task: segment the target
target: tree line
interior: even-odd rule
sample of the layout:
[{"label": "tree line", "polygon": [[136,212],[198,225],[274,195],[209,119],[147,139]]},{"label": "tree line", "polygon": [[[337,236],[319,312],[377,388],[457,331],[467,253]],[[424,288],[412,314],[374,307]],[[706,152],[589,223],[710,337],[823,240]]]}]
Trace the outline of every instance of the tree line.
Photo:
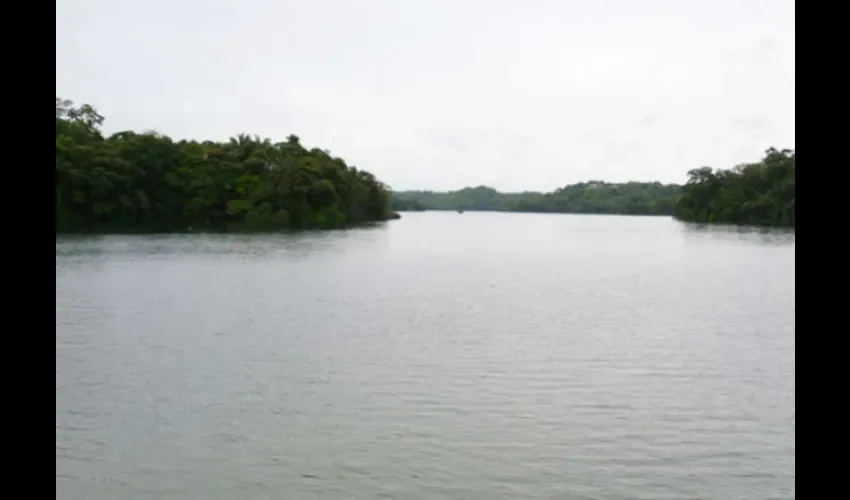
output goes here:
[{"label": "tree line", "polygon": [[421,191],[400,191],[391,193],[391,207],[397,211],[451,210],[634,215],[665,215],[689,222],[766,226],[795,227],[795,151],[769,148],[763,159],[754,163],[743,164],[730,169],[715,169],[705,167],[689,171],[686,185],[646,182],[610,183],[602,181],[592,181],[568,185],[548,193],[532,192],[504,193],[487,186],[469,187],[449,192]]},{"label": "tree line", "polygon": [[418,191],[402,191],[392,193],[391,206],[396,210],[468,210],[551,213],[654,215],[672,215],[677,199],[682,195],[682,186],[673,184],[667,185],[656,182],[609,183],[602,181],[589,181],[565,186],[548,193],[532,192],[504,193],[487,186],[470,187],[448,192]]},{"label": "tree line", "polygon": [[795,227],[795,151],[771,148],[766,151],[764,158],[758,162],[743,164],[731,169],[715,169],[705,167],[688,171],[689,179],[675,208],[675,217],[683,221],[745,225]]},{"label": "tree line", "polygon": [[105,118],[90,105],[75,106],[73,102],[56,97],[56,232],[125,232],[203,230],[269,230],[343,227],[397,217],[389,207],[389,189],[368,172],[357,168],[321,149],[306,149],[294,134],[281,142],[240,134],[226,142],[175,140],[158,133],[118,132],[107,137],[100,131]]},{"label": "tree line", "polygon": [[705,167],[689,171],[686,185],[651,182],[610,183],[599,180],[568,185],[548,193],[533,192],[503,193],[485,185],[446,192],[422,191],[393,192],[370,173],[347,164],[323,149],[306,149],[294,134],[281,143],[241,133],[225,142],[176,140],[157,133],[118,132],[107,137],[100,131],[105,118],[90,105],[76,106],[70,101],[56,97],[56,232],[130,232],[204,230],[273,230],[341,227],[399,217],[396,211],[451,210],[640,215],[671,215],[682,221],[795,227],[795,151],[770,148],[762,160],[724,170]]}]

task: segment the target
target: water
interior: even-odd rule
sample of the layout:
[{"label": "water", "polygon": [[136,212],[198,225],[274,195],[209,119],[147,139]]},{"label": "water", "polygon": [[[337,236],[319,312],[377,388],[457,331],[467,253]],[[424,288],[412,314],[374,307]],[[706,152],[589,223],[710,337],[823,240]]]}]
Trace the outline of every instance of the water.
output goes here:
[{"label": "water", "polygon": [[383,226],[349,231],[278,236],[198,235],[56,239],[56,480],[59,499],[565,499],[794,499],[795,457],[795,244],[793,235],[692,227],[664,218],[449,212],[409,214]]}]

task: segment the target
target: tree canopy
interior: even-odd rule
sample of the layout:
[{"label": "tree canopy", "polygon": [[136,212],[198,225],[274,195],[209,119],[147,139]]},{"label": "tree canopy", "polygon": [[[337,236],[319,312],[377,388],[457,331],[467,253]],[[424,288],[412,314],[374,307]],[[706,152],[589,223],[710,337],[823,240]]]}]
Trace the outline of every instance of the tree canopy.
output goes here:
[{"label": "tree canopy", "polygon": [[358,169],[324,150],[304,148],[297,136],[291,135],[282,143],[240,133],[226,142],[183,140],[176,141],[162,134],[125,131],[105,137],[100,129],[105,118],[89,105],[74,106],[73,102],[56,97],[56,232],[116,232],[202,230],[265,230],[344,227],[353,224],[385,220],[392,217],[388,188],[367,171]]},{"label": "tree canopy", "polygon": [[400,191],[391,193],[391,205],[397,210],[466,210],[557,213],[639,215],[672,215],[681,221],[747,225],[795,227],[795,151],[770,148],[760,162],[744,164],[727,170],[704,167],[688,171],[688,180],[685,186],[655,182],[610,183],[602,181],[592,181],[568,185],[548,193],[532,192],[504,193],[487,186],[469,187],[449,192],[419,191]]},{"label": "tree canopy", "polygon": [[530,192],[514,193],[503,193],[486,186],[470,187],[448,192],[418,191],[404,191],[392,193],[392,206],[398,210],[432,209],[437,210],[468,210],[557,213],[658,215],[671,215],[677,200],[682,192],[682,187],[674,184],[666,185],[656,182],[609,183],[602,181],[591,181],[566,186],[549,193]]},{"label": "tree canopy", "polygon": [[56,97],[56,232],[130,232],[202,230],[271,230],[343,227],[397,217],[395,210],[469,210],[640,215],[672,215],[684,221],[795,227],[795,151],[768,149],[763,160],[722,171],[707,167],[691,170],[685,186],[655,182],[608,183],[600,180],[568,185],[551,192],[502,193],[488,186],[468,187],[450,192],[404,191],[392,193],[368,171],[360,170],[323,149],[306,149],[295,134],[280,142],[240,133],[225,142],[184,140],[176,141],[160,133],[124,131],[105,137],[101,129],[105,118],[89,104],[75,106],[73,102]]},{"label": "tree canopy", "polygon": [[684,221],[749,225],[795,227],[795,152],[791,150],[778,150],[770,147],[761,161],[740,165],[732,169],[721,170],[705,167],[689,171],[689,179],[675,208],[675,217]]}]

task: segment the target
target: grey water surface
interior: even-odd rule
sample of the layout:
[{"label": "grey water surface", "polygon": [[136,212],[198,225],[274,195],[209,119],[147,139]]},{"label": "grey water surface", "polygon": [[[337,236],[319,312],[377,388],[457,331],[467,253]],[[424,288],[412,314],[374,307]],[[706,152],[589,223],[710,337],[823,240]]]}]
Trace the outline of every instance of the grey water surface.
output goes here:
[{"label": "grey water surface", "polygon": [[56,486],[58,499],[525,499],[718,499],[790,499],[795,495],[795,234],[687,225],[668,218],[600,216],[425,212],[371,228],[301,234],[56,237]]}]

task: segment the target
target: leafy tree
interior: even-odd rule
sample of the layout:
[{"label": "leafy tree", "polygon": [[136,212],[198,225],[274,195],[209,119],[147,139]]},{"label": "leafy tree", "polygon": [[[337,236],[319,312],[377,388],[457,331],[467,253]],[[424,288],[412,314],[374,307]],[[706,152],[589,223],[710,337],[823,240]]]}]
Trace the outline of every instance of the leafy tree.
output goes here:
[{"label": "leafy tree", "polygon": [[547,193],[536,192],[502,193],[486,186],[470,187],[448,192],[420,191],[404,191],[392,193],[391,206],[396,210],[476,210],[522,212],[645,215],[673,215],[680,220],[698,222],[795,227],[795,151],[770,148],[760,162],[740,165],[730,170],[715,170],[708,166],[688,171],[688,181],[684,186],[654,182],[609,183],[602,181],[591,181],[569,185]]},{"label": "leafy tree", "polygon": [[75,107],[73,102],[56,97],[56,232],[116,232],[200,230],[271,230],[317,228],[339,228],[359,223],[386,220],[395,216],[389,206],[388,189],[371,174],[356,168],[322,150],[304,148],[297,136],[291,135],[282,143],[240,133],[224,143],[175,140],[161,134],[125,131],[104,138],[101,129],[104,119],[90,104]]},{"label": "leafy tree", "polygon": [[769,226],[795,227],[795,152],[791,150],[779,150],[769,148],[760,162],[740,165],[730,170],[715,170],[709,167],[691,170],[682,196],[676,204],[675,215],[679,220],[708,223],[724,223]]}]

